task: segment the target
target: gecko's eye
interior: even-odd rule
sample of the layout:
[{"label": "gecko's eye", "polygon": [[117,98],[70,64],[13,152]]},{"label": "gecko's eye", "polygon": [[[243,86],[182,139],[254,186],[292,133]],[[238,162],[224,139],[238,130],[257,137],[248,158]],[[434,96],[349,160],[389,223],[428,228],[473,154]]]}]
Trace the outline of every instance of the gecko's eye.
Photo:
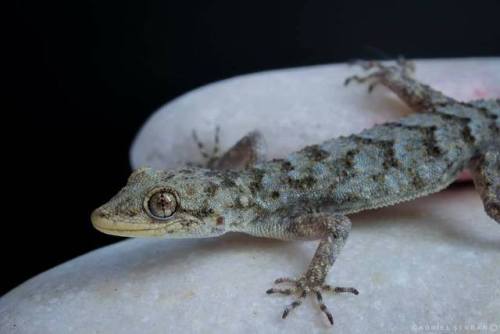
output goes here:
[{"label": "gecko's eye", "polygon": [[177,201],[176,197],[173,193],[168,190],[164,189],[160,189],[156,191],[153,191],[151,195],[147,197],[144,204],[146,212],[154,219],[163,220],[168,218],[173,215],[177,207]]}]

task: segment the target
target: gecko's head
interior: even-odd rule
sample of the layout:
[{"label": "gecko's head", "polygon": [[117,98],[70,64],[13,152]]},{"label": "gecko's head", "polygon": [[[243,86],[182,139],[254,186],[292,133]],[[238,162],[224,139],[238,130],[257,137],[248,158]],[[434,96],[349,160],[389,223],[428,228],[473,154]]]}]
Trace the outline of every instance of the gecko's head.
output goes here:
[{"label": "gecko's head", "polygon": [[[126,186],[107,203],[95,210],[92,214],[91,219],[95,228],[104,233],[123,236],[166,236],[174,238],[216,236],[225,232],[224,208],[231,206],[233,199],[232,192],[227,190],[229,181],[227,175],[203,169],[186,169],[175,171],[158,171],[148,168],[142,168],[133,172],[129,178]],[[232,186],[237,186],[233,181]]]}]

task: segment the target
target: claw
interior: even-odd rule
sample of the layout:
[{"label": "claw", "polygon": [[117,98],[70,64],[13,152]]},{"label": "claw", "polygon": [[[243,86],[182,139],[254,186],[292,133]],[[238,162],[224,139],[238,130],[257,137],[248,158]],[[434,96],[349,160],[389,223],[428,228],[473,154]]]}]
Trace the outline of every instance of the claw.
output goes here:
[{"label": "claw", "polygon": [[326,304],[324,304],[321,293],[318,291],[316,291],[317,300],[320,306],[321,311],[323,311],[324,312],[332,326],[334,324],[333,317]]}]

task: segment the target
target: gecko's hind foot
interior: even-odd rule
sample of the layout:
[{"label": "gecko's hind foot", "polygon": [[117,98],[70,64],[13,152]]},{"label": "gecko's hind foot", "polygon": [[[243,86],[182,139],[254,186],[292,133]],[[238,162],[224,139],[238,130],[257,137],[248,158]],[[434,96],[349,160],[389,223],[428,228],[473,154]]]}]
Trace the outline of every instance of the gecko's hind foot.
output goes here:
[{"label": "gecko's hind foot", "polygon": [[352,287],[333,287],[329,285],[319,284],[310,278],[309,279],[307,273],[305,276],[297,280],[288,278],[280,278],[274,281],[275,284],[287,283],[292,285],[292,287],[283,289],[273,288],[267,290],[266,294],[273,294],[294,295],[298,297],[293,302],[286,306],[281,318],[285,319],[291,311],[302,304],[302,302],[307,295],[311,293],[315,295],[321,311],[325,314],[332,326],[334,322],[331,312],[323,301],[323,299],[321,292],[346,293],[344,292],[352,293],[356,295],[359,294],[358,290]]},{"label": "gecko's hind foot", "polygon": [[215,130],[213,147],[211,151],[207,151],[203,142],[199,138],[194,128],[192,132],[192,137],[197,146],[200,153],[205,162],[201,164],[189,163],[188,162],[188,166],[192,166],[209,168],[219,159],[220,143],[220,127],[216,126]]},{"label": "gecko's hind foot", "polygon": [[351,82],[364,83],[368,83],[368,92],[371,92],[381,81],[390,76],[409,77],[415,72],[415,66],[414,62],[405,59],[401,57],[396,60],[396,65],[385,65],[378,61],[357,60],[349,62],[350,65],[356,65],[362,67],[363,70],[368,71],[375,69],[377,69],[373,72],[364,76],[353,75],[345,79],[344,85],[348,86]]},{"label": "gecko's hind foot", "polygon": [[361,60],[357,59],[348,62],[349,65],[360,66],[363,70],[368,71],[374,69],[381,71],[385,71],[390,70],[402,72],[409,75],[415,72],[415,63],[412,61],[400,56],[395,61],[395,65],[384,65],[382,62],[374,60]]}]

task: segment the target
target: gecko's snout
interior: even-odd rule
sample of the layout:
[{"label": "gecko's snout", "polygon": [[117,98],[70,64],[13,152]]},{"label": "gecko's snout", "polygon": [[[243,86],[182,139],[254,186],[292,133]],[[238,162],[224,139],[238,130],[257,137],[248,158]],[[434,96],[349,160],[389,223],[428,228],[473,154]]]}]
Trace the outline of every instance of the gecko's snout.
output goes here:
[{"label": "gecko's snout", "polygon": [[129,216],[125,218],[117,215],[112,211],[107,210],[106,206],[102,206],[93,211],[90,218],[94,228],[103,233],[107,234],[127,237],[150,236],[160,236],[165,234],[165,223],[159,223],[151,224],[147,222],[139,221],[135,221]]},{"label": "gecko's snout", "polygon": [[100,231],[105,233],[106,230],[109,229],[112,224],[108,217],[109,217],[107,213],[101,208],[96,208],[92,213],[90,218],[92,223],[94,227],[95,228]]}]

